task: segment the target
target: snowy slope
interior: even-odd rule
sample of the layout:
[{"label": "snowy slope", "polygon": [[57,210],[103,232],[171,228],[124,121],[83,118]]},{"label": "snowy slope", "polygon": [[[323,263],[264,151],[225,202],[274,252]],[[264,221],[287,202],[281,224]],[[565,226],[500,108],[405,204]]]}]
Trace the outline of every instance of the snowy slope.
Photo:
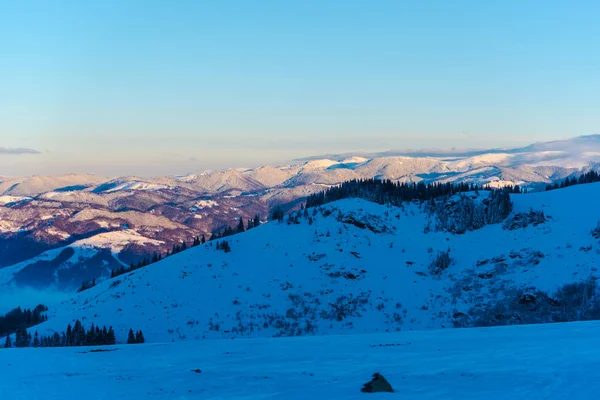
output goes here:
[{"label": "snowy slope", "polygon": [[4,205],[12,203],[16,203],[22,201],[30,200],[32,198],[28,197],[16,196],[3,195],[5,196],[0,196],[0,205]]},{"label": "snowy slope", "polygon": [[[3,397],[11,399],[49,400],[71,398],[102,399],[271,399],[428,399],[451,400],[507,399],[595,399],[600,391],[600,322],[589,322],[496,328],[463,329],[371,335],[358,335],[216,341],[116,346],[104,348],[105,352],[90,352],[90,348],[20,349],[0,350],[0,363],[4,372],[0,377]],[[384,375],[394,388],[394,393],[368,394],[359,391],[375,371]]]},{"label": "snowy slope", "polygon": [[147,247],[149,254],[165,242],[145,237],[133,230],[118,231],[104,232],[85,239],[78,240],[66,246],[61,247],[46,251],[37,256],[5,268],[0,269],[0,290],[8,290],[17,286],[21,287],[56,288],[73,290],[79,287],[83,280],[105,279],[110,276],[111,270],[124,266],[128,268],[128,264],[123,262],[119,256],[122,251],[133,244],[140,246]]},{"label": "snowy slope", "polygon": [[[548,219],[545,224],[507,231],[500,223],[460,235],[438,232],[424,233],[428,218],[419,204],[406,204],[403,209],[352,199],[329,204],[314,216],[312,225],[303,217],[299,224],[271,223],[230,238],[231,254],[216,250],[213,242],[188,250],[145,268],[103,283],[60,304],[50,305],[50,320],[37,328],[42,332],[62,329],[76,318],[114,326],[119,340],[124,340],[128,328],[143,329],[148,341],[159,341],[288,335],[389,332],[414,329],[432,329],[454,326],[458,315],[469,314],[493,301],[503,302],[505,294],[532,288],[550,292],[565,284],[598,276],[599,243],[590,233],[600,219],[600,210],[596,204],[600,194],[600,184],[589,184],[554,191],[513,196],[515,213],[527,213],[532,209],[544,212]],[[455,262],[439,276],[432,276],[427,269],[437,253],[448,250]]]},{"label": "snowy slope", "polygon": [[95,175],[87,174],[65,174],[67,175],[44,176],[36,176],[12,178],[0,178],[0,195],[25,196],[35,195],[67,187],[71,187],[80,186],[85,187],[101,183],[107,179]]}]

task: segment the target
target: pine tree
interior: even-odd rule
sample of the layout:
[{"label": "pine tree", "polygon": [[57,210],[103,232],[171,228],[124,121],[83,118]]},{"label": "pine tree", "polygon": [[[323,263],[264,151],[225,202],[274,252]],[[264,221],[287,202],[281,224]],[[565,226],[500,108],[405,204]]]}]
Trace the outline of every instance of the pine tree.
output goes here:
[{"label": "pine tree", "polygon": [[71,326],[70,323],[67,327],[66,336],[66,345],[68,346],[72,346],[73,344],[73,331]]},{"label": "pine tree", "polygon": [[141,344],[145,343],[145,339],[143,334],[141,330],[137,332],[136,331],[135,337],[136,343]]},{"label": "pine tree", "polygon": [[106,326],[103,326],[102,333],[102,344],[109,344],[108,341],[108,332]]},{"label": "pine tree", "polygon": [[240,215],[238,225],[236,231],[236,233],[241,233],[245,232],[244,224],[243,219]]},{"label": "pine tree", "polygon": [[273,211],[271,219],[273,221],[278,220],[276,221],[283,222],[284,217],[284,213],[281,207],[279,206],[277,206]]},{"label": "pine tree", "polygon": [[31,337],[28,333],[26,329],[27,328],[18,328],[16,332],[15,347],[21,348],[25,347],[29,347],[31,342]]},{"label": "pine tree", "polygon": [[12,345],[11,334],[7,335],[5,341],[4,348],[11,348],[12,346]]},{"label": "pine tree", "polygon": [[38,336],[38,332],[36,331],[34,335],[33,346],[34,347],[39,347],[40,345],[40,341]]},{"label": "pine tree", "polygon": [[130,329],[128,335],[127,344],[133,344],[137,343],[136,338],[135,339],[134,333],[132,329]]},{"label": "pine tree", "polygon": [[112,345],[116,344],[116,340],[115,333],[112,327],[113,326],[110,326],[108,332],[106,341],[108,345]]},{"label": "pine tree", "polygon": [[201,244],[205,244],[206,242],[205,235],[203,234],[201,238]]},{"label": "pine tree", "polygon": [[260,226],[260,217],[257,213],[254,218],[253,225],[253,227],[257,227]]}]

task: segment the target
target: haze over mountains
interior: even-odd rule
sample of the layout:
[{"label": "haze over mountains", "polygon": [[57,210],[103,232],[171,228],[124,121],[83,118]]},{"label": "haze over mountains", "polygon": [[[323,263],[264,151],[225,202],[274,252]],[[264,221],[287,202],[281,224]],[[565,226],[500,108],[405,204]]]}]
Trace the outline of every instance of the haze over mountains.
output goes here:
[{"label": "haze over mountains", "polygon": [[275,205],[282,204],[285,210],[294,209],[306,196],[351,179],[378,178],[401,182],[442,182],[487,184],[491,186],[518,185],[530,191],[543,189],[546,184],[598,168],[600,164],[600,134],[559,141],[533,144],[522,148],[472,151],[418,151],[339,155],[303,161],[291,165],[212,171],[194,174],[150,178],[132,177],[106,178],[85,174],[12,178],[0,178],[0,267],[13,266],[14,275],[4,274],[4,284],[73,290],[84,280],[110,276],[111,270],[127,265],[155,252],[163,253],[185,240],[189,244],[193,237],[204,235],[208,239],[212,233],[237,224],[239,217],[246,221],[258,214],[264,222]]}]

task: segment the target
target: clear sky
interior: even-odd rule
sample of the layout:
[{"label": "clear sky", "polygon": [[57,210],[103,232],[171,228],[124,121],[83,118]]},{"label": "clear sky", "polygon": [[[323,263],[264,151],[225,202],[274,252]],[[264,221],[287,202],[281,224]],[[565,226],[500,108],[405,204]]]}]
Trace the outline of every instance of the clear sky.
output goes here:
[{"label": "clear sky", "polygon": [[515,145],[600,132],[600,1],[480,1],[325,1],[226,1],[156,1],[148,0],[54,1],[0,0],[0,176],[73,172],[89,172],[107,175],[154,175],[186,173],[211,168],[251,166],[330,152],[365,151],[428,147],[481,147]]}]

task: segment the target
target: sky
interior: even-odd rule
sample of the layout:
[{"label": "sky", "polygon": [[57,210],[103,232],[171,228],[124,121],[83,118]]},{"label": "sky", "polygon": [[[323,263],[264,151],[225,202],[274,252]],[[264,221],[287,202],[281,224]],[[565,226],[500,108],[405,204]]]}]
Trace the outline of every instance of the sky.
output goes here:
[{"label": "sky", "polygon": [[109,176],[134,174],[143,176],[180,174],[208,169],[262,165],[327,153],[439,147],[477,148],[507,146],[600,133],[600,23],[600,1],[426,1],[227,1],[166,1],[138,0],[118,1],[0,0],[0,176],[86,172]]}]

